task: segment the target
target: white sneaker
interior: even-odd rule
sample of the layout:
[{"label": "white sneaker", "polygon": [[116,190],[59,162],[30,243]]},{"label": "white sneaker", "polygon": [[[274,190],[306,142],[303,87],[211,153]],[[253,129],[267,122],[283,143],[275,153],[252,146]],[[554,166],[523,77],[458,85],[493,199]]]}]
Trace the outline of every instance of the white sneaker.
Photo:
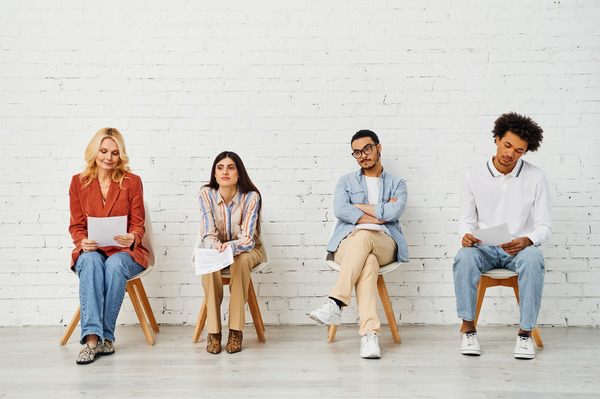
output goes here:
[{"label": "white sneaker", "polygon": [[375,359],[379,359],[381,356],[380,348],[378,342],[378,337],[376,333],[367,333],[361,337],[361,342],[360,355],[362,358]]},{"label": "white sneaker", "polygon": [[481,354],[481,350],[477,333],[474,330],[473,332],[463,333],[462,336],[462,341],[461,345],[460,350],[463,355],[469,355],[478,356]]},{"label": "white sneaker", "polygon": [[325,304],[310,313],[309,317],[314,320],[321,323],[328,325],[341,325],[341,310],[339,306],[330,298],[328,298]]},{"label": "white sneaker", "polygon": [[517,336],[515,349],[514,350],[514,357],[520,359],[533,359],[535,356],[535,350],[532,338],[530,337]]}]

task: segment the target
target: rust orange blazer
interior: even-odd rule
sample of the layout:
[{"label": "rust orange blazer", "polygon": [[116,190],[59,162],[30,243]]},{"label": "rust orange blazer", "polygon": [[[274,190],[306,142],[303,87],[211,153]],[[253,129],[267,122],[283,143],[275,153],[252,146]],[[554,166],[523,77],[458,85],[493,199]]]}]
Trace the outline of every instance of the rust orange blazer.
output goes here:
[{"label": "rust orange blazer", "polygon": [[69,231],[75,245],[72,255],[71,267],[73,267],[78,257],[82,253],[81,244],[82,240],[87,238],[87,216],[97,217],[120,216],[128,215],[128,232],[134,235],[134,244],[128,248],[113,246],[99,248],[109,256],[123,250],[131,255],[135,262],[146,268],[148,264],[149,251],[141,245],[145,230],[145,214],[143,198],[143,188],[141,178],[133,173],[126,173],[121,188],[118,182],[112,181],[104,204],[98,179],[94,179],[91,184],[84,188],[78,174],[73,177],[69,188],[70,204],[70,222]]}]

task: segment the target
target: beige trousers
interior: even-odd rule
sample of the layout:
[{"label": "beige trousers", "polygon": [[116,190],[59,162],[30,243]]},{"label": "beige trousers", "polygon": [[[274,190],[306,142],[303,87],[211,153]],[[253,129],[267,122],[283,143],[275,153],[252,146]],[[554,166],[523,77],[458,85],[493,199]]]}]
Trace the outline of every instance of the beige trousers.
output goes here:
[{"label": "beige trousers", "polygon": [[[229,310],[229,329],[242,331],[245,323],[245,307],[248,297],[248,290],[250,282],[250,275],[252,268],[260,263],[262,259],[262,254],[259,249],[261,245],[257,244],[252,250],[238,254],[234,258],[234,262],[230,266],[231,276],[229,286],[230,293]],[[204,289],[207,307],[207,331],[210,333],[218,333],[222,330],[220,308],[223,297],[223,284],[220,270],[202,276],[202,285]]]},{"label": "beige trousers", "polygon": [[385,233],[367,230],[359,230],[350,234],[340,242],[338,249],[335,253],[335,262],[341,265],[337,281],[329,296],[337,299],[349,305],[351,301],[352,288],[355,287],[356,297],[360,319],[359,335],[363,335],[371,332],[380,333],[380,323],[377,312],[377,284],[379,265],[385,265],[395,261],[396,245],[394,240]]}]

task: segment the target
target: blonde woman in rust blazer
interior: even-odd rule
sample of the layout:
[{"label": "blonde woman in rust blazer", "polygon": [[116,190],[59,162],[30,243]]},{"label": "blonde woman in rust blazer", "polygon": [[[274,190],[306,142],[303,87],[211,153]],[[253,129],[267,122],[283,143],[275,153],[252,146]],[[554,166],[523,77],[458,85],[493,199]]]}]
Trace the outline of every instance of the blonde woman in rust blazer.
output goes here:
[{"label": "blonde woman in rust blazer", "polygon": [[[86,169],[81,173],[73,176],[69,190],[70,202],[70,223],[69,230],[75,245],[72,255],[71,267],[78,274],[80,281],[79,286],[81,313],[81,338],[80,343],[84,345],[77,359],[78,364],[92,363],[97,356],[114,354],[115,350],[113,344],[115,340],[114,332],[117,318],[124,296],[127,279],[143,271],[148,265],[148,250],[142,246],[145,218],[142,182],[139,176],[130,173],[124,140],[120,132],[113,128],[103,128],[94,135],[85,152]],[[127,216],[128,234],[114,236],[115,241],[124,246],[99,247],[96,242],[88,239],[87,224],[87,217]]]}]

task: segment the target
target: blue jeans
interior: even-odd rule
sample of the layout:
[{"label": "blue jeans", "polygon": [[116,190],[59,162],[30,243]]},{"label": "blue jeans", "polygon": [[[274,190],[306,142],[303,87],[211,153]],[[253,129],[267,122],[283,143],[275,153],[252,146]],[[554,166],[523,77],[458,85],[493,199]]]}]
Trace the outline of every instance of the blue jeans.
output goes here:
[{"label": "blue jeans", "polygon": [[499,247],[492,246],[461,247],[454,260],[453,271],[458,317],[467,321],[473,321],[476,316],[476,305],[478,285],[482,273],[495,268],[504,268],[512,270],[518,274],[518,279],[520,310],[520,328],[525,331],[531,331],[536,327],[541,301],[545,271],[545,265],[542,252],[538,247],[530,246],[525,248],[515,255],[510,255]]},{"label": "blue jeans", "polygon": [[79,285],[79,290],[81,313],[81,344],[85,344],[85,337],[90,334],[97,334],[101,340],[107,339],[111,341],[115,341],[114,333],[117,317],[119,313],[125,293],[127,280],[131,277],[141,272],[145,269],[133,260],[127,252],[120,252],[108,257],[99,252],[85,252],[80,255],[76,261],[75,268],[80,280]]}]

